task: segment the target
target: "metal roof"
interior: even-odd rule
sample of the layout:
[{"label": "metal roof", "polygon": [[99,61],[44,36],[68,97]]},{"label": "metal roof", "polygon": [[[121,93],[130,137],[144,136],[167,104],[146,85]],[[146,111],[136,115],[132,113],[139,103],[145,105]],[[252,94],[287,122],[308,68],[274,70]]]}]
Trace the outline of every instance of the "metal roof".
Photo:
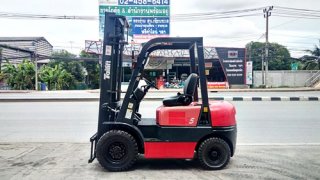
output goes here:
[{"label": "metal roof", "polygon": [[46,41],[49,45],[53,47],[44,37],[0,37],[0,42],[10,42],[19,41],[17,42],[22,41],[37,41],[42,40]]}]

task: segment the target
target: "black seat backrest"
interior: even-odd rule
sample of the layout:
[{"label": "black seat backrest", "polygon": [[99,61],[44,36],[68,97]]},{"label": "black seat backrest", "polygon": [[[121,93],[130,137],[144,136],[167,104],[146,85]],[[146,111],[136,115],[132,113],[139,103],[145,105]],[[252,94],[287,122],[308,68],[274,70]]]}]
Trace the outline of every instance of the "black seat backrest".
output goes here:
[{"label": "black seat backrest", "polygon": [[194,93],[197,85],[198,75],[194,73],[191,73],[185,81],[183,92],[183,94],[178,93],[176,96],[164,98],[163,101],[163,105],[166,106],[186,106],[190,104],[193,100]]},{"label": "black seat backrest", "polygon": [[191,73],[185,81],[184,85],[184,89],[183,91],[184,95],[194,96],[193,95],[194,93],[197,85],[198,75],[194,73]]}]

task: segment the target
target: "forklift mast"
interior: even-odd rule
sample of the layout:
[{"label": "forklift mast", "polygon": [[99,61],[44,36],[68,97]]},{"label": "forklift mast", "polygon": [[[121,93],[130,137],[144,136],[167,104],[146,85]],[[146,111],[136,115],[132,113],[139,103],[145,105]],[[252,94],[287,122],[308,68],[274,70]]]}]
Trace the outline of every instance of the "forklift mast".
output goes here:
[{"label": "forklift mast", "polygon": [[102,123],[107,122],[115,118],[115,114],[114,109],[118,108],[121,94],[122,65],[123,57],[123,53],[124,45],[128,44],[128,30],[129,26],[125,16],[115,15],[114,13],[110,13],[106,12],[105,15],[104,38],[103,41],[103,51],[100,74],[100,92],[99,115],[98,120],[97,139],[99,139],[106,131],[107,126]]}]

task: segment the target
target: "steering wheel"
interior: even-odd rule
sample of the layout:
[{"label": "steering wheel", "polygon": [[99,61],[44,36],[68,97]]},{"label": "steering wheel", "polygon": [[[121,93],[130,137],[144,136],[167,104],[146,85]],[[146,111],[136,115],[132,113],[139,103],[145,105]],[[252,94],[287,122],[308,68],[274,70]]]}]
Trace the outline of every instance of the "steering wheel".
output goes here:
[{"label": "steering wheel", "polygon": [[147,84],[147,85],[156,89],[159,90],[158,86],[157,88],[155,84],[144,77],[143,78]]}]

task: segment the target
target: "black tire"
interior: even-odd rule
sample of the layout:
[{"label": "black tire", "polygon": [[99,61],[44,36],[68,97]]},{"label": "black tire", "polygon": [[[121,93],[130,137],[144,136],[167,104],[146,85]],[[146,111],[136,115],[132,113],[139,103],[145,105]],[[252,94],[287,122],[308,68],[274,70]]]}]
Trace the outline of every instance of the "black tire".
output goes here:
[{"label": "black tire", "polygon": [[223,139],[217,138],[209,138],[202,142],[199,148],[197,153],[199,161],[202,167],[206,169],[214,170],[218,170],[224,168],[228,163],[230,159],[231,153],[230,147],[229,146]]},{"label": "black tire", "polygon": [[138,155],[138,148],[137,143],[134,137],[128,133],[124,131],[120,130],[112,130],[105,133],[99,140],[97,144],[96,153],[97,159],[101,165],[101,166],[110,171],[122,171],[127,170],[134,164],[137,159]]}]

